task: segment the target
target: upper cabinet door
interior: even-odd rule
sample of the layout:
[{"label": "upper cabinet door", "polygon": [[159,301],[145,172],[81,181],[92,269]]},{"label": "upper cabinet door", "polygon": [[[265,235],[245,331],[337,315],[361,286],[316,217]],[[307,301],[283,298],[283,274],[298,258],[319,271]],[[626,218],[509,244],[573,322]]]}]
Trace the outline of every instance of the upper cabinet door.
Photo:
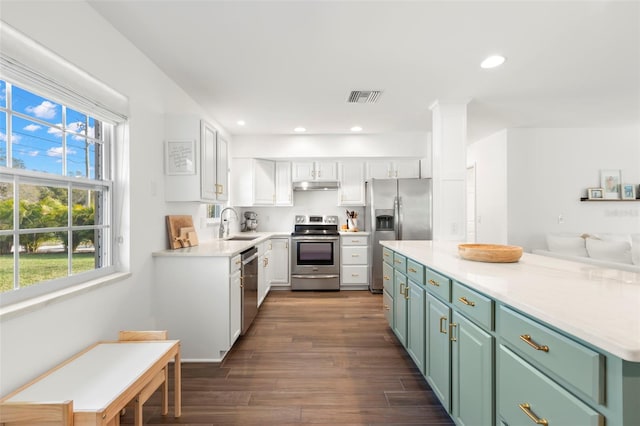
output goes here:
[{"label": "upper cabinet door", "polygon": [[226,140],[219,136],[217,137],[216,167],[216,200],[221,201],[227,201],[229,197],[229,178],[228,155],[228,144]]},{"label": "upper cabinet door", "polygon": [[407,159],[405,160],[396,160],[393,162],[394,178],[420,178],[420,160],[416,159]]},{"label": "upper cabinet door", "polygon": [[291,163],[287,161],[276,161],[275,166],[275,193],[276,195],[275,204],[279,206],[293,206],[292,188],[291,167]]},{"label": "upper cabinet door", "polygon": [[308,161],[310,162],[292,162],[292,179],[294,182],[314,180],[315,176],[314,162]]},{"label": "upper cabinet door", "polygon": [[334,161],[325,161],[321,162],[315,162],[315,179],[318,180],[330,181],[334,181],[338,179],[337,167],[337,163]]},{"label": "upper cabinet door", "polygon": [[303,162],[292,162],[292,182],[309,181],[334,181],[338,179],[337,168],[337,162],[333,161],[322,161],[318,162],[308,161]]},{"label": "upper cabinet door", "polygon": [[360,161],[347,161],[339,163],[339,179],[340,183],[339,196],[339,206],[365,206],[365,200],[364,167],[364,162]]},{"label": "upper cabinet door", "polygon": [[201,198],[204,200],[215,201],[218,193],[216,184],[217,176],[216,151],[217,133],[214,128],[204,121],[201,121]]},{"label": "upper cabinet door", "polygon": [[255,205],[273,205],[275,201],[275,162],[270,160],[254,159],[254,189],[255,187],[254,202]]},{"label": "upper cabinet door", "polygon": [[391,178],[391,169],[392,163],[387,160],[374,160],[372,161],[368,161],[366,165],[367,170],[366,177],[368,179],[374,178],[377,179],[386,179]]}]

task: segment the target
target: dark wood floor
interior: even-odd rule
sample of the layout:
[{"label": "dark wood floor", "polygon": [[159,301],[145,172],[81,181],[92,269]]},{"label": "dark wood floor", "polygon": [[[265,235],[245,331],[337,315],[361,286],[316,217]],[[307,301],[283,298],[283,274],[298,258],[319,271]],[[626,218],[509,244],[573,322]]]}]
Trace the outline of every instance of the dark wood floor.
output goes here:
[{"label": "dark wood floor", "polygon": [[[254,323],[246,335],[240,338],[222,364],[183,363],[183,414],[178,420],[173,417],[173,394],[170,395],[170,415],[165,417],[160,415],[158,393],[145,406],[145,424],[240,425],[388,425],[392,424],[435,425],[449,425],[453,424],[425,381],[387,325],[383,316],[381,295],[372,295],[367,291],[311,292],[272,291],[264,302]],[[132,414],[129,410],[122,419],[123,424],[132,424]]]}]

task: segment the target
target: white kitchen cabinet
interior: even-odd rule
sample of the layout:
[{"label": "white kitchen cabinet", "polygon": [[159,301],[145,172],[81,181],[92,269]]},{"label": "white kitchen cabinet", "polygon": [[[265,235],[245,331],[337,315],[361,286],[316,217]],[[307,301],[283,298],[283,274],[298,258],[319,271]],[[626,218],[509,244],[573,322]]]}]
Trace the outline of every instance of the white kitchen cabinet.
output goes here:
[{"label": "white kitchen cabinet", "polygon": [[334,161],[304,161],[302,162],[296,161],[292,163],[292,182],[309,181],[334,181],[338,179],[337,172],[337,163]]},{"label": "white kitchen cabinet", "polygon": [[363,161],[343,161],[338,164],[340,187],[338,192],[339,196],[339,206],[365,206],[365,166]]},{"label": "white kitchen cabinet", "polygon": [[291,167],[291,162],[287,161],[275,161],[275,206],[293,206],[292,182]]},{"label": "white kitchen cabinet", "polygon": [[340,252],[341,258],[341,265],[340,286],[341,290],[363,290],[368,289],[369,272],[368,255],[369,250],[368,245],[368,235],[350,235],[346,233],[341,235],[341,248]]},{"label": "white kitchen cabinet", "polygon": [[195,116],[165,116],[165,136],[168,144],[173,141],[193,141],[193,151],[185,153],[195,164],[194,172],[190,174],[169,174],[165,170],[165,200],[173,202],[209,202],[226,201],[228,197],[228,148],[227,143],[219,134],[213,126]]},{"label": "white kitchen cabinet", "polygon": [[241,158],[234,158],[232,161],[232,196],[231,202],[233,205],[243,207],[265,205],[274,205],[275,199],[275,162],[270,160]]},{"label": "white kitchen cabinet", "polygon": [[289,286],[290,284],[289,271],[290,273],[289,264],[290,260],[289,243],[289,238],[271,238],[272,247],[271,260],[270,262],[271,266],[271,287],[281,286]]},{"label": "white kitchen cabinet", "polygon": [[241,306],[240,280],[236,279],[239,266],[239,255],[233,258],[221,256],[154,256],[154,273],[152,301],[156,315],[156,325],[181,341],[181,350],[183,361],[220,362],[231,348],[239,334]]},{"label": "white kitchen cabinet", "polygon": [[368,160],[366,166],[366,179],[376,178],[377,179],[400,178],[420,178],[420,159],[396,159],[394,160]]},{"label": "white kitchen cabinet", "polygon": [[262,303],[270,290],[271,282],[271,270],[270,261],[272,250],[272,244],[270,240],[258,244],[258,273],[257,306],[259,307]]}]

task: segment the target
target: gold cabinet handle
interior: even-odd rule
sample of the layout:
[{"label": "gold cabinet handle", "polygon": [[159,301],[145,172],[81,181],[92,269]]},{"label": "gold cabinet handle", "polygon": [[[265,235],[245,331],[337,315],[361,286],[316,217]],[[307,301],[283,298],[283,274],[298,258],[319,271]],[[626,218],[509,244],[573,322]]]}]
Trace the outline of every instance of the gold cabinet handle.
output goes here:
[{"label": "gold cabinet handle", "polygon": [[359,257],[359,254],[352,254],[352,257]]},{"label": "gold cabinet handle", "polygon": [[476,302],[470,301],[464,297],[460,297],[458,300],[468,306],[474,307]]},{"label": "gold cabinet handle", "polygon": [[234,263],[237,265],[241,264],[242,263],[241,260],[238,260]]},{"label": "gold cabinet handle", "polygon": [[456,336],[455,338],[454,330],[457,326],[457,324],[455,323],[450,323],[449,325],[450,341],[452,342],[456,342],[457,340]]},{"label": "gold cabinet handle", "polygon": [[410,267],[408,268],[409,272],[415,273],[418,271],[414,269],[415,268]]},{"label": "gold cabinet handle", "polygon": [[446,325],[443,327],[443,322],[445,322],[447,321],[447,317],[446,316],[442,316],[441,318],[440,316],[440,322],[439,329],[440,333],[445,334],[447,334],[447,331],[445,327],[446,327]]},{"label": "gold cabinet handle", "polygon": [[390,281],[390,277],[386,275],[385,276],[384,274],[383,279],[388,281],[389,279]]},{"label": "gold cabinet handle", "polygon": [[383,306],[385,310],[390,311],[390,307],[388,305],[384,304]]},{"label": "gold cabinet handle", "polygon": [[401,264],[399,263],[403,263],[399,260],[395,260],[394,258],[394,263]]},{"label": "gold cabinet handle", "polygon": [[546,352],[549,352],[549,347],[545,345],[538,345],[537,343],[533,342],[530,335],[526,334],[522,335],[520,335],[520,339],[522,340],[534,349]]},{"label": "gold cabinet handle", "polygon": [[384,253],[383,256],[385,257],[389,257],[389,254],[388,253]]},{"label": "gold cabinet handle", "polygon": [[358,277],[359,275],[360,274],[352,273],[351,276],[354,277]]},{"label": "gold cabinet handle", "polygon": [[432,279],[429,279],[428,283],[434,286],[438,287],[440,286],[438,282]]},{"label": "gold cabinet handle", "polygon": [[406,300],[409,300],[409,287],[407,286],[405,287],[404,296]]},{"label": "gold cabinet handle", "polygon": [[531,411],[531,409],[530,404],[526,403],[521,403],[523,404],[519,404],[519,408],[536,424],[540,425],[544,425],[546,426],[548,425],[548,421],[544,418],[540,418]]}]

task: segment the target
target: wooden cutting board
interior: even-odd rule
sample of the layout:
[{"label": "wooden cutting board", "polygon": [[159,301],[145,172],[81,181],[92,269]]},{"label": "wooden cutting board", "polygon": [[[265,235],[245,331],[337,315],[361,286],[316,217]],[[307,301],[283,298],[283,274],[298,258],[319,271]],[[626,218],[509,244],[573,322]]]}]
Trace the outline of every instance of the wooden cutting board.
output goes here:
[{"label": "wooden cutting board", "polygon": [[198,240],[197,236],[191,215],[167,215],[166,218],[167,229],[169,241],[169,246],[171,249],[175,249],[194,246],[198,246]]}]

